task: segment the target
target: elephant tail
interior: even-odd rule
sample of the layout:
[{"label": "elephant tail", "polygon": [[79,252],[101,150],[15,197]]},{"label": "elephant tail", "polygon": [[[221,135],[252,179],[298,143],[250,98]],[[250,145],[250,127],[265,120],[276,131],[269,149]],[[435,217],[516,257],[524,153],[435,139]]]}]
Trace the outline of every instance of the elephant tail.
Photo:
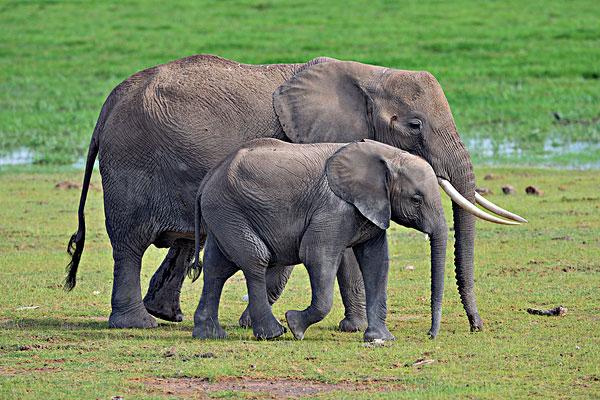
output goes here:
[{"label": "elephant tail", "polygon": [[85,204],[95,161],[99,150],[99,136],[104,127],[109,114],[120,95],[127,87],[129,81],[124,81],[113,90],[107,98],[102,108],[94,130],[92,136],[88,151],[87,158],[78,211],[78,229],[76,233],[71,236],[67,248],[67,252],[72,257],[66,268],[67,275],[64,282],[64,290],[69,291],[75,287],[77,272],[85,242],[85,219],[84,212]]},{"label": "elephant tail", "polygon": [[99,148],[96,135],[93,135],[91,141],[88,152],[83,182],[78,211],[78,229],[76,233],[71,236],[67,248],[67,252],[72,257],[66,268],[67,274],[64,284],[64,290],[69,291],[75,287],[77,271],[79,265],[85,242],[85,219],[84,212],[85,204],[95,161]]},{"label": "elephant tail", "polygon": [[202,247],[204,243],[204,239],[201,231],[202,229],[201,201],[203,186],[205,185],[201,185],[196,198],[195,207],[195,242],[194,261],[188,270],[188,276],[194,281],[200,276],[202,269],[202,262],[200,259],[200,252]]}]

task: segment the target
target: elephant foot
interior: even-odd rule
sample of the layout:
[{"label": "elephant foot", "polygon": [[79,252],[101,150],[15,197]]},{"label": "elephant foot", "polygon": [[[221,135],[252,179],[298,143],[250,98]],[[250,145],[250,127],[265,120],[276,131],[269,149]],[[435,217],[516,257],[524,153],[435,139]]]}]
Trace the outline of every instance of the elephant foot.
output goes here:
[{"label": "elephant foot", "polygon": [[109,328],[115,328],[119,329],[128,328],[156,328],[158,325],[154,317],[149,314],[142,304],[139,306],[125,311],[113,310],[110,315],[109,320]]},{"label": "elephant foot", "polygon": [[144,299],[144,305],[147,311],[152,315],[156,317],[167,321],[174,322],[179,322],[183,321],[184,316],[180,308],[179,301],[174,299],[168,299],[163,301],[155,296],[151,296],[148,294]]},{"label": "elephant foot", "polygon": [[290,310],[286,312],[285,317],[289,328],[293,335],[294,335],[295,339],[302,340],[304,337],[305,332],[308,327],[301,311]]},{"label": "elephant foot", "polygon": [[272,317],[266,320],[259,323],[254,323],[252,327],[254,336],[260,340],[268,340],[276,338],[282,335],[287,332],[287,329],[279,323],[276,318]]},{"label": "elephant foot", "polygon": [[251,317],[250,316],[249,309],[247,306],[246,308],[240,317],[238,323],[240,327],[247,329],[252,327]]},{"label": "elephant foot", "polygon": [[468,316],[469,321],[470,325],[470,331],[473,332],[478,332],[483,331],[483,322],[479,315],[475,314],[474,316]]},{"label": "elephant foot", "polygon": [[355,332],[362,331],[366,329],[368,324],[366,319],[356,319],[347,317],[340,321],[339,326],[339,330],[342,332]]},{"label": "elephant foot", "polygon": [[382,326],[376,328],[368,327],[364,334],[364,342],[372,342],[377,340],[384,341],[392,341],[396,338],[391,334],[386,326],[382,324]]},{"label": "elephant foot", "polygon": [[195,324],[192,335],[194,338],[201,339],[227,339],[227,334],[223,328],[220,325],[218,321],[210,320],[209,321],[205,321]]}]

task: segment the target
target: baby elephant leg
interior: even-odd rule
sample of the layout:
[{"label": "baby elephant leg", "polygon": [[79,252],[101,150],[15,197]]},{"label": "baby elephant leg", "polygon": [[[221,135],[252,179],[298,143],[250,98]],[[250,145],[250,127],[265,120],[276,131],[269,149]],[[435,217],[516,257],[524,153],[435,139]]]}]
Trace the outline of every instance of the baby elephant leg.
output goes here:
[{"label": "baby elephant leg", "polygon": [[[266,285],[268,300],[270,305],[274,304],[280,296],[292,272],[294,266],[277,266],[268,268],[266,272]],[[246,307],[239,320],[239,325],[244,328],[251,328],[252,326],[249,307]]]},{"label": "baby elephant leg", "polygon": [[389,263],[387,241],[385,232],[364,243],[358,245],[353,249],[362,272],[364,282],[366,298],[366,309],[368,321],[368,326],[364,334],[364,340],[368,342],[376,340],[395,340],[394,336],[390,333],[385,323],[387,312],[387,287]]},{"label": "baby elephant leg", "polygon": [[227,259],[225,257],[211,238],[209,237],[207,241],[203,260],[204,282],[202,293],[198,307],[194,315],[194,322],[193,337],[203,339],[222,339],[227,337],[226,333],[220,325],[218,318],[218,312],[220,299],[223,287],[227,279],[231,277],[238,270],[237,266]]},{"label": "baby elephant leg", "polygon": [[306,329],[311,325],[324,319],[331,309],[333,301],[333,287],[341,256],[341,252],[336,256],[318,255],[314,255],[304,262],[307,268],[309,275],[312,293],[311,303],[308,308],[302,311],[291,310],[286,312],[285,316],[289,327],[296,339],[303,339]]},{"label": "baby elephant leg", "polygon": [[254,336],[258,339],[272,339],[282,335],[286,330],[273,315],[269,301],[266,288],[266,276],[265,278],[266,267],[261,265],[251,266],[243,269],[246,280],[249,298],[249,310]]},{"label": "baby elephant leg", "polygon": [[348,247],[345,251],[337,273],[337,278],[340,291],[345,310],[345,318],[339,322],[339,327],[340,331],[345,332],[353,332],[365,330],[367,325],[364,285],[361,270],[352,249]]}]

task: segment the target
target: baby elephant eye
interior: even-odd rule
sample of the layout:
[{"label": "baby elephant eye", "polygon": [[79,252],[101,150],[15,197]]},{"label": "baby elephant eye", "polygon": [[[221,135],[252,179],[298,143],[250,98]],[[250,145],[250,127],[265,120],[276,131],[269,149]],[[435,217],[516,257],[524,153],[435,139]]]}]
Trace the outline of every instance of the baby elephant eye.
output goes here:
[{"label": "baby elephant eye", "polygon": [[408,121],[408,126],[412,129],[417,130],[421,130],[423,124],[421,120],[416,118],[415,118]]}]

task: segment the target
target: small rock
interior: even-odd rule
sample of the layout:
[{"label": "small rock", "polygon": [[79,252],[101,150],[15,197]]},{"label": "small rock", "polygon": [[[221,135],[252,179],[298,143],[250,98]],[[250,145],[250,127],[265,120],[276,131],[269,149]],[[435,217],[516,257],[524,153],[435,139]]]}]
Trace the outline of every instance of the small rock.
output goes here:
[{"label": "small rock", "polygon": [[506,195],[511,195],[515,193],[515,190],[513,186],[509,185],[504,185],[506,186],[502,186],[502,192]]},{"label": "small rock", "polygon": [[374,339],[373,341],[364,343],[363,346],[366,347],[370,348],[381,347],[385,347],[387,344],[387,342],[381,339]]},{"label": "small rock", "polygon": [[216,358],[215,354],[211,352],[205,352],[207,353],[203,353],[195,354],[194,357],[199,358],[207,359],[208,358]]},{"label": "small rock", "polygon": [[574,239],[570,236],[566,235],[565,236],[553,237],[552,236],[551,240],[558,240],[571,241]]},{"label": "small rock", "polygon": [[110,399],[113,400],[123,400],[124,398],[122,396],[118,395],[116,396],[114,396]]},{"label": "small rock", "polygon": [[533,186],[527,186],[525,190],[526,194],[530,195],[534,195],[539,196],[543,195],[543,191],[539,190],[537,187]]},{"label": "small rock", "polygon": [[403,269],[410,271],[416,270],[414,269],[416,268],[412,265],[408,265]]},{"label": "small rock", "polygon": [[176,348],[174,347],[172,347],[166,351],[163,355],[163,357],[167,358],[172,357],[176,355]]},{"label": "small rock", "polygon": [[484,176],[484,180],[492,180],[496,178],[496,176],[492,174],[487,174]]},{"label": "small rock", "polygon": [[434,363],[435,361],[434,359],[430,359],[422,358],[417,360],[410,365],[413,367],[417,367]]},{"label": "small rock", "polygon": [[493,194],[493,193],[490,189],[482,187],[478,187],[475,189],[477,193],[478,193],[482,196],[485,196]]},{"label": "small rock", "polygon": [[22,307],[17,307],[16,310],[32,310],[37,309],[40,307],[38,306],[20,306]]},{"label": "small rock", "polygon": [[247,302],[249,301],[249,297],[248,294],[246,294],[242,296],[242,301]]}]

